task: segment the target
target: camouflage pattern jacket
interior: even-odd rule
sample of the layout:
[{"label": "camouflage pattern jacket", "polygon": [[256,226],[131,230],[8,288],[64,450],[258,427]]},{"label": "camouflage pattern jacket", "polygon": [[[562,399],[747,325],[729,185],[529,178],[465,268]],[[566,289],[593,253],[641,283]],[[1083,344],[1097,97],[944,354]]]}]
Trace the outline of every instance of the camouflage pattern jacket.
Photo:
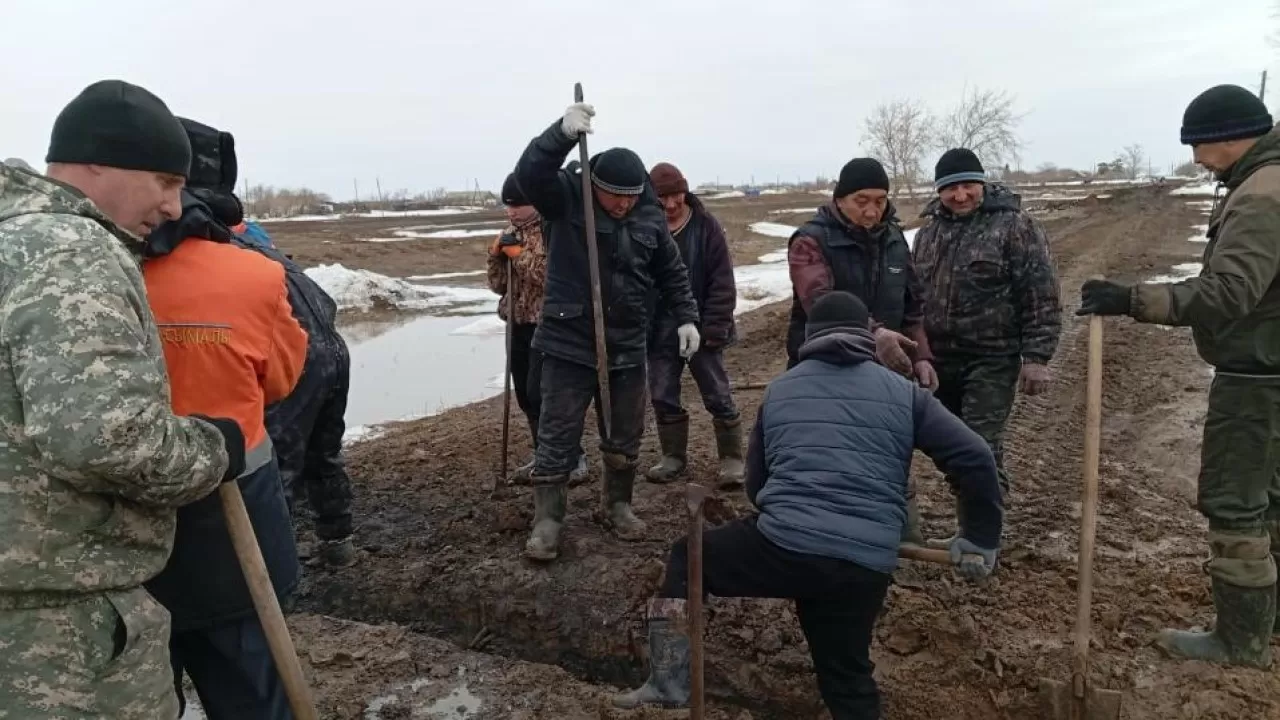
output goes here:
[{"label": "camouflage pattern jacket", "polygon": [[506,320],[509,306],[512,300],[512,293],[508,292],[508,270],[515,277],[515,323],[525,325],[535,325],[540,322],[543,304],[547,263],[542,231],[542,221],[539,216],[522,225],[508,227],[501,235],[514,234],[519,241],[522,249],[515,258],[508,258],[504,253],[488,254],[487,267],[487,278],[490,289],[500,295],[498,314],[501,319]]},{"label": "camouflage pattern jacket", "polygon": [[173,416],[161,342],[148,304],[140,268],[142,241],[113,224],[88,199],[70,187],[21,169],[0,166],[0,526],[4,532],[4,552],[0,554],[0,608],[55,606],[73,601],[83,594],[136,587],[161,571],[172,548],[177,507],[197,500],[215,490],[229,463],[219,433],[211,424]]},{"label": "camouflage pattern jacket", "polygon": [[1048,240],[1041,224],[1021,209],[1021,197],[1002,185],[987,183],[982,204],[976,212],[964,217],[955,216],[935,198],[921,215],[927,219],[916,235],[913,252],[916,268],[925,286],[924,325],[934,354],[967,353],[986,355],[1020,355],[1026,362],[1047,364],[1055,352],[1061,328],[1061,310],[1058,282],[1050,254]]}]

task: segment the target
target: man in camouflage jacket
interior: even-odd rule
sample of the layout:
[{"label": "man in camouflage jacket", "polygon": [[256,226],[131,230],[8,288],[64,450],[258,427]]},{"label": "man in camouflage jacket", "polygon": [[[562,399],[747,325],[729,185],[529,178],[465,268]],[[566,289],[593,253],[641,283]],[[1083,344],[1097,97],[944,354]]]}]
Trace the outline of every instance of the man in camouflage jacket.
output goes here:
[{"label": "man in camouflage jacket", "polygon": [[0,524],[6,549],[0,555],[0,718],[102,718],[148,720],[177,717],[178,707],[168,653],[169,615],[141,586],[164,567],[175,536],[176,508],[203,498],[244,467],[244,438],[235,422],[217,418],[207,421],[173,416],[161,343],[140,272],[141,236],[180,213],[180,191],[192,157],[185,131],[163,103],[147,91],[117,80],[90,85],[61,112],[53,128],[47,176],[0,165]]},{"label": "man in camouflage jacket", "polygon": [[1190,327],[1199,355],[1215,369],[1209,392],[1198,484],[1198,509],[1207,519],[1211,559],[1204,565],[1210,577],[1217,620],[1211,632],[1162,631],[1156,644],[1175,657],[1260,668],[1271,666],[1271,634],[1277,631],[1277,565],[1280,561],[1280,136],[1265,105],[1249,89],[1223,84],[1206,91],[1192,101],[1184,114],[1181,141],[1193,147],[1195,161],[1215,173],[1228,192],[1212,211],[1200,276],[1176,283],[1123,284],[1101,279],[1084,283],[1080,314],[1127,315],[1141,322]]},{"label": "man in camouflage jacket", "polygon": [[[1006,422],[1018,390],[1031,396],[1044,391],[1049,379],[1048,364],[1056,349],[1062,325],[1058,282],[1050,255],[1048,240],[1041,225],[1020,207],[1020,197],[1002,185],[986,182],[984,168],[972,151],[963,148],[946,151],[936,165],[935,185],[939,194],[923,211],[926,222],[917,233],[912,254],[925,287],[924,325],[935,360],[939,400],[989,443],[1000,467],[1000,484],[1006,496],[1010,485],[1003,465],[1002,442]],[[913,511],[906,540],[919,541],[918,522]]]}]

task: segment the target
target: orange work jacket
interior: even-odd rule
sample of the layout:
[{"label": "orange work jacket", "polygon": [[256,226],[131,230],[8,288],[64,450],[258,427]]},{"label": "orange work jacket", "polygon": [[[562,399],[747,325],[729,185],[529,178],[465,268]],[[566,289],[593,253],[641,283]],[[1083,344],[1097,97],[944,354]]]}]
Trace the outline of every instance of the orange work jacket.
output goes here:
[{"label": "orange work jacket", "polygon": [[169,254],[144,261],[143,270],[149,302],[158,325],[172,391],[172,408],[177,415],[200,414],[237,420],[244,434],[246,445],[246,475],[270,462],[273,452],[264,419],[266,406],[289,395],[301,375],[307,351],[307,334],[293,316],[288,300],[283,266],[257,253],[229,244],[188,237]]}]

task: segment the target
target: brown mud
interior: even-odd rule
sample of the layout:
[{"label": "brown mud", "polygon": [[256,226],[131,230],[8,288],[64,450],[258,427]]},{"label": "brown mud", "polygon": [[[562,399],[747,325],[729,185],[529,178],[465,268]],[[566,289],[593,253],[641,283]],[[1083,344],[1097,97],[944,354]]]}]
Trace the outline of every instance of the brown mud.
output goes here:
[{"label": "brown mud", "polygon": [[[615,540],[598,522],[599,470],[571,492],[562,556],[551,566],[531,565],[520,554],[532,512],[527,488],[507,488],[490,498],[499,453],[501,400],[494,399],[393,428],[383,437],[351,447],[348,460],[355,487],[360,563],[346,570],[311,569],[304,581],[299,610],[393,627],[350,626],[304,615],[292,619],[301,645],[339,648],[351,661],[315,664],[315,677],[330,717],[360,717],[358,708],[426,669],[439,680],[462,664],[482,674],[493,697],[542,703],[480,718],[613,718],[595,698],[643,678],[643,603],[656,588],[671,541],[686,531],[681,486],[637,485],[636,512],[649,523],[645,539],[628,543]],[[1137,281],[1196,258],[1205,246],[1185,240],[1201,215],[1164,191],[1119,192],[1112,201],[1054,212],[1046,218],[1068,311],[1049,393],[1019,400],[1010,424],[1006,459],[1013,481],[1000,574],[985,588],[957,581],[946,568],[905,564],[898,572],[872,646],[887,719],[1037,718],[1037,679],[1070,679],[1085,391],[1086,324],[1073,316],[1080,282],[1096,274]],[[1209,374],[1184,331],[1114,319],[1106,322],[1100,518],[1095,569],[1093,682],[1124,691],[1124,719],[1280,718],[1280,674],[1170,661],[1149,644],[1158,629],[1207,624],[1213,611],[1201,562],[1206,558],[1205,525],[1193,509],[1199,438]],[[728,718],[823,718],[807,650],[790,604],[781,601],[712,599],[707,627],[708,690]],[[760,309],[741,318],[743,340],[727,354],[736,381],[765,381],[782,370],[786,303]],[[919,459],[916,474],[928,536],[949,535],[952,529],[950,495],[927,460]],[[710,482],[714,475],[714,444],[709,421],[689,386],[685,400],[693,410],[689,479]],[[745,497],[723,495],[712,522],[749,511]],[[527,434],[513,417],[513,465],[529,456]],[[745,416],[753,418],[760,392],[742,390],[737,399]],[[656,440],[648,433],[642,451],[642,468],[658,459]],[[402,645],[415,669],[404,671],[398,649],[393,662],[383,655]],[[468,654],[419,633],[482,650],[486,656]]]}]

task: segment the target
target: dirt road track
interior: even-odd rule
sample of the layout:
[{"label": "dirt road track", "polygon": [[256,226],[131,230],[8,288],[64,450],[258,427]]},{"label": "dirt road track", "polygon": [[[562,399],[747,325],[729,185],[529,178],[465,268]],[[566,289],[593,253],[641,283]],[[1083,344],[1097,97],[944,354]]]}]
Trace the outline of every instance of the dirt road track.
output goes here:
[{"label": "dirt road track", "polygon": [[[309,572],[299,609],[373,623],[394,622],[465,645],[487,627],[484,653],[559,666],[583,681],[623,685],[641,679],[641,606],[656,586],[669,543],[683,531],[679,488],[640,485],[636,510],[650,524],[647,539],[632,544],[615,541],[592,518],[598,503],[598,477],[571,492],[564,554],[551,568],[532,567],[519,558],[531,510],[526,490],[512,489],[496,501],[487,497],[496,462],[500,403],[490,401],[407,425],[350,451],[363,560],[352,570]],[[1125,691],[1125,719],[1280,718],[1280,675],[1164,660],[1148,643],[1158,628],[1207,622],[1212,616],[1207,580],[1199,568],[1205,552],[1203,524],[1194,511],[1194,484],[1208,370],[1196,357],[1187,331],[1107,321],[1101,508],[1095,596],[1095,682]],[[975,588],[953,580],[943,568],[911,566],[899,570],[873,649],[889,720],[1035,717],[1037,677],[1067,678],[1075,592],[1075,552],[1083,421],[1085,324],[1068,315],[1049,394],[1019,401],[1011,425],[1007,459],[1014,483],[1000,577],[988,588]],[[715,599],[708,628],[708,685],[723,718],[823,718],[798,622],[785,602]],[[1186,241],[1200,214],[1167,195],[1136,191],[1096,208],[1058,214],[1048,224],[1069,310],[1075,309],[1080,281],[1096,273],[1138,280],[1195,259],[1204,246]],[[481,692],[498,707],[534,686],[563,688],[539,694],[524,716],[494,709],[474,718],[612,718],[600,708],[601,687],[568,681],[558,669],[488,656],[454,658],[487,673]],[[432,640],[408,634],[414,650],[404,662],[374,663],[352,658],[339,673],[323,662],[314,666],[321,698],[335,717],[361,717],[353,698],[371,699],[392,682],[412,680],[430,669]],[[743,318],[744,341],[728,354],[738,380],[765,380],[781,370],[785,309],[775,305]],[[300,646],[331,645],[339,638],[374,653],[388,629],[326,626],[317,618],[297,617]],[[951,531],[951,498],[926,460],[916,472],[928,536]],[[691,443],[692,477],[710,477],[715,463],[709,420],[697,413]],[[726,497],[719,518],[749,511],[744,498]],[[752,418],[760,392],[742,392],[739,405]],[[656,459],[656,442],[647,436],[641,463]],[[580,714],[558,714],[566,699]]]}]

